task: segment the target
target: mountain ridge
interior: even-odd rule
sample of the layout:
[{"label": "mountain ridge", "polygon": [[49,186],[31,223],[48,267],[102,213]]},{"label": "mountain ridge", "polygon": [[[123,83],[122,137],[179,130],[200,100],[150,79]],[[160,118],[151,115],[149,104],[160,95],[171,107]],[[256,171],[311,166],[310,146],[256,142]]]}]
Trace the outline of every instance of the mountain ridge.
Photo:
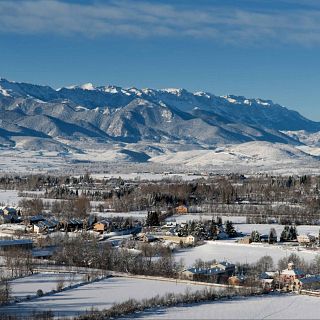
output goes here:
[{"label": "mountain ridge", "polygon": [[[14,82],[0,78],[0,96],[1,146],[10,148],[24,144],[17,144],[15,136],[33,137],[38,139],[29,139],[26,145],[36,149],[33,140],[44,139],[44,143],[39,143],[39,147],[45,147],[51,138],[50,149],[54,143],[59,148],[68,149],[68,145],[94,142],[114,144],[122,143],[151,145],[155,143],[172,144],[181,149],[188,145],[195,149],[200,148],[208,149],[223,145],[246,143],[252,141],[261,141],[294,145],[305,145],[317,138],[320,130],[320,122],[312,121],[293,111],[271,101],[257,98],[253,99],[235,95],[217,96],[211,93],[199,91],[193,93],[183,89],[170,88],[164,89],[150,89],[124,88],[117,86],[95,86],[90,83],[55,89],[51,87],[20,82]],[[311,140],[306,138],[308,134],[313,135]],[[303,136],[294,132],[305,132]],[[9,121],[13,127],[8,126]],[[144,160],[149,156],[143,156]]]}]

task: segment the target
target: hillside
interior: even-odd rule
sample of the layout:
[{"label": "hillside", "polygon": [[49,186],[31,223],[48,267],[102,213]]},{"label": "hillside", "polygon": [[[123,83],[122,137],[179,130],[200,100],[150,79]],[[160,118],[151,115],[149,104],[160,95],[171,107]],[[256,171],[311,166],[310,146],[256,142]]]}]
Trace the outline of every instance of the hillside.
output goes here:
[{"label": "hillside", "polygon": [[[240,96],[218,96],[204,92],[190,92],[184,89],[149,89],[123,88],[115,86],[104,86],[96,87],[91,84],[79,85],[56,89],[45,86],[14,82],[0,79],[0,109],[1,133],[0,146],[8,150],[55,151],[74,156],[88,153],[88,149],[108,148],[110,152],[115,155],[111,158],[134,162],[162,162],[191,165],[205,165],[225,164],[234,162],[259,164],[268,161],[317,161],[315,157],[309,154],[318,155],[320,123],[307,119],[299,114],[269,100],[251,99]],[[106,156],[102,161],[109,161]]]}]

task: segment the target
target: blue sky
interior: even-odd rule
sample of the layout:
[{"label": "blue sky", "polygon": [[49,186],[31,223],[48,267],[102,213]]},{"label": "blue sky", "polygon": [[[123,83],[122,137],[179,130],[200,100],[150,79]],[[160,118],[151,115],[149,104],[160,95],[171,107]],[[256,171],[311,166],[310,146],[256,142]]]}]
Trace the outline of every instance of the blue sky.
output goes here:
[{"label": "blue sky", "polygon": [[151,87],[155,88],[170,87],[183,87],[192,91],[205,90],[219,95],[233,94],[270,99],[296,110],[311,119],[320,121],[320,110],[318,95],[320,79],[320,2],[316,0],[237,0],[196,0],[147,1],[111,0],[100,1],[80,0],[0,0],[0,76],[12,80],[51,85],[56,88],[67,85],[91,82],[97,85],[114,84],[122,86]]}]

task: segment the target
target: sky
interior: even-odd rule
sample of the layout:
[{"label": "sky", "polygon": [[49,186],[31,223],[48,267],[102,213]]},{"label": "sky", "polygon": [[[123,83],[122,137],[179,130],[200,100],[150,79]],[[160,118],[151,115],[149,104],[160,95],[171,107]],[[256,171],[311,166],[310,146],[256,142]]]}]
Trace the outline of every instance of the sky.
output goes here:
[{"label": "sky", "polygon": [[320,76],[320,0],[196,0],[102,0],[0,0],[0,77],[15,81],[49,85],[57,88],[70,85],[91,82],[96,85],[114,84],[125,87],[152,88],[179,87],[194,91],[206,91],[219,95],[231,94],[270,99],[292,109],[313,120],[320,121],[320,108],[318,96]]}]

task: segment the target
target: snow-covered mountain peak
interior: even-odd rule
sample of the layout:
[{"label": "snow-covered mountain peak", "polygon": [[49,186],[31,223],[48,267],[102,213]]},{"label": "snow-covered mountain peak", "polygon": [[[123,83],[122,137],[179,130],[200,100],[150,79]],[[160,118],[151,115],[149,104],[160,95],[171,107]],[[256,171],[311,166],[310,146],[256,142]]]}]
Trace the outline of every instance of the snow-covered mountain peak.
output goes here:
[{"label": "snow-covered mountain peak", "polygon": [[95,90],[95,88],[93,84],[91,83],[86,83],[84,84],[79,86],[80,89],[87,90]]},{"label": "snow-covered mountain peak", "polygon": [[[64,137],[72,142],[81,139],[92,139],[97,141],[132,142],[154,142],[165,141],[169,143],[204,145],[212,146],[253,141],[264,141],[294,144],[303,144],[306,140],[302,134],[291,134],[286,131],[304,130],[313,133],[320,131],[320,123],[306,119],[297,112],[283,107],[268,100],[247,98],[242,96],[231,95],[220,97],[204,91],[190,92],[184,89],[171,88],[163,89],[155,89],[149,88],[141,89],[133,87],[127,88],[111,85],[94,87],[91,83],[80,86],[74,86],[57,90],[50,87],[25,83],[16,83],[1,79],[0,84],[0,107],[5,111],[2,115],[3,119],[8,119],[20,129],[24,136],[32,136],[49,138]],[[16,133],[5,133],[7,141],[11,142]],[[317,143],[316,134],[312,139]],[[9,99],[4,96],[10,94]]]},{"label": "snow-covered mountain peak", "polygon": [[242,96],[230,95],[225,95],[220,97],[226,100],[230,103],[235,104],[250,104],[250,101],[252,100],[245,98],[247,97]]},{"label": "snow-covered mountain peak", "polygon": [[180,96],[184,93],[188,93],[186,92],[188,91],[182,88],[163,88],[165,89],[160,89],[161,92],[164,92],[175,95]]},{"label": "snow-covered mountain peak", "polygon": [[98,90],[104,92],[113,94],[117,94],[120,93],[122,88],[117,86],[111,85],[107,85],[109,86],[104,86],[96,88]]},{"label": "snow-covered mountain peak", "polygon": [[220,97],[228,101],[229,103],[234,104],[240,105],[255,106],[259,105],[264,107],[268,107],[273,106],[275,105],[272,100],[266,100],[258,98],[247,98],[243,96],[229,95],[225,95]]},{"label": "snow-covered mountain peak", "polygon": [[210,99],[212,96],[210,93],[201,91],[196,91],[198,92],[194,92],[195,97],[196,96],[203,97]]},{"label": "snow-covered mountain peak", "polygon": [[60,91],[65,88],[66,89],[77,89],[88,90],[93,91],[91,90],[96,90],[96,89],[93,84],[89,82],[90,83],[85,83],[81,85],[77,85],[65,86],[67,87],[57,89],[57,91]]},{"label": "snow-covered mountain peak", "polygon": [[156,91],[156,90],[149,88],[144,88],[140,90],[142,91],[140,92],[142,92],[147,95],[152,96],[150,95],[155,95]]},{"label": "snow-covered mountain peak", "polygon": [[125,90],[127,91],[125,92],[129,92],[135,95],[140,97],[141,96],[143,95],[143,90],[140,90],[135,87],[131,87]]},{"label": "snow-covered mountain peak", "polygon": [[273,101],[271,100],[255,99],[255,102],[260,105],[265,106],[270,106],[274,105]]},{"label": "snow-covered mountain peak", "polygon": [[10,90],[7,90],[3,88],[0,86],[0,94],[4,96],[9,97],[11,96],[9,93]]}]

